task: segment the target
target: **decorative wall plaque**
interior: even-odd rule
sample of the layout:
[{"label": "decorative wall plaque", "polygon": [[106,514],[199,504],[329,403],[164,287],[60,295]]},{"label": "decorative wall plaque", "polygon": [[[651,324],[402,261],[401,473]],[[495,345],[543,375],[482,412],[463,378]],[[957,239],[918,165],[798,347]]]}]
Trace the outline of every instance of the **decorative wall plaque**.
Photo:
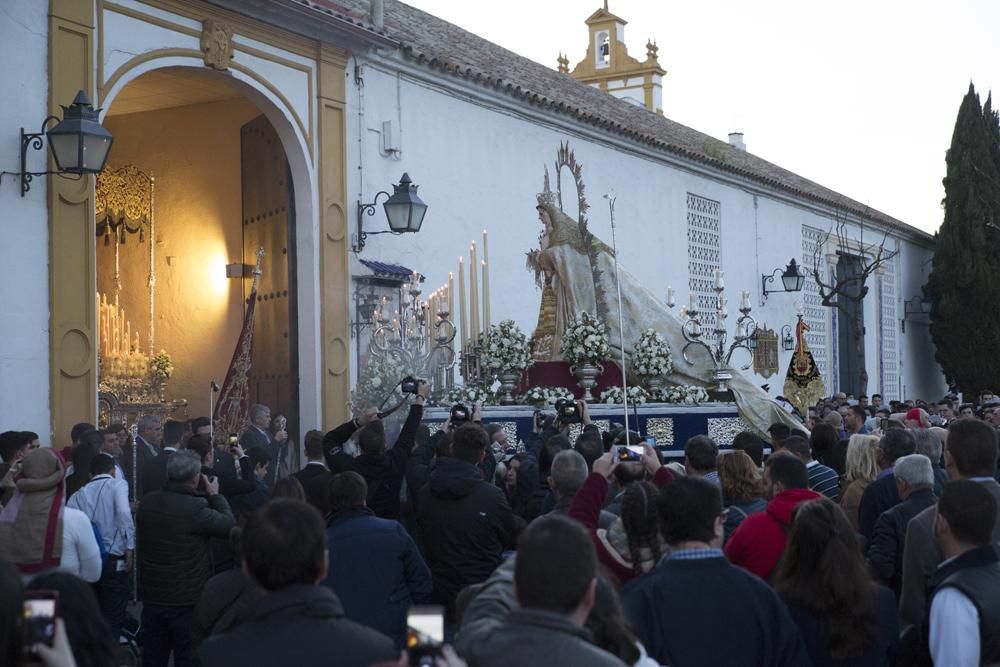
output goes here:
[{"label": "decorative wall plaque", "polygon": [[211,19],[206,19],[203,23],[203,30],[200,42],[200,46],[204,56],[204,62],[207,67],[222,71],[228,70],[230,61],[234,58],[233,29],[230,25]]}]

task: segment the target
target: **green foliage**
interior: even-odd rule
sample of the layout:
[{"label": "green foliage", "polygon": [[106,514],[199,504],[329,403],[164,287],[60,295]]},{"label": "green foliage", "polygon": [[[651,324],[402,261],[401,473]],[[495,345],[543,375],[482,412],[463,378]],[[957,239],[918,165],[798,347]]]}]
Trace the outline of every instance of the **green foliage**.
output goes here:
[{"label": "green foliage", "polygon": [[946,157],[944,220],[937,233],[932,268],[925,291],[932,303],[930,331],[937,349],[936,356],[949,383],[967,393],[974,393],[1000,385],[1000,275],[1000,125],[990,99],[983,108],[972,84],[959,109],[951,145]]}]

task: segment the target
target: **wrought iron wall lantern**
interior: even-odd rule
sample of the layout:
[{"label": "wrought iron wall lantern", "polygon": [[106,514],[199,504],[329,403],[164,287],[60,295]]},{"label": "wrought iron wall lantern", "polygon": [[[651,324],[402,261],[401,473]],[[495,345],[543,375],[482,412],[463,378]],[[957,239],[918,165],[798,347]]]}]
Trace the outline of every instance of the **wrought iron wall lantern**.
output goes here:
[{"label": "wrought iron wall lantern", "polygon": [[[772,275],[762,274],[762,305],[766,300],[768,294],[781,291],[788,292],[797,292],[802,290],[805,281],[805,277],[800,271],[795,259],[793,257],[787,266],[783,271],[779,268],[775,269]],[[780,276],[784,290],[768,289],[768,284],[773,283],[778,272],[782,272]]]},{"label": "wrought iron wall lantern", "polygon": [[[94,109],[88,96],[81,89],[70,106],[62,106],[63,116],[62,121],[56,116],[49,116],[44,120],[38,133],[27,133],[21,127],[20,158],[20,172],[2,172],[20,177],[22,198],[29,190],[33,177],[51,174],[61,175],[74,174],[80,176],[99,173],[104,169],[114,138],[99,122],[100,109]],[[27,155],[29,148],[41,151],[47,138],[57,169],[53,171],[31,172],[27,171]],[[58,121],[54,127],[46,129],[50,121]]]},{"label": "wrought iron wall lantern", "polygon": [[[364,248],[367,236],[388,233],[398,234],[419,231],[428,206],[417,195],[418,186],[412,183],[407,173],[403,173],[399,183],[393,186],[395,192],[390,196],[386,191],[379,191],[371,203],[357,202],[357,236],[353,249],[355,253],[360,253]],[[365,232],[363,228],[364,215],[374,216],[379,198],[383,194],[387,198],[382,205],[389,223],[390,230]]]},{"label": "wrought iron wall lantern", "polygon": [[781,330],[781,338],[783,351],[793,351],[795,346],[795,341],[792,333],[792,329],[791,325],[784,325]]},{"label": "wrought iron wall lantern", "polygon": [[911,299],[904,301],[904,316],[901,321],[901,332],[905,334],[905,326],[907,319],[911,319],[911,315],[929,315],[932,308],[932,304],[926,297],[916,296]]}]

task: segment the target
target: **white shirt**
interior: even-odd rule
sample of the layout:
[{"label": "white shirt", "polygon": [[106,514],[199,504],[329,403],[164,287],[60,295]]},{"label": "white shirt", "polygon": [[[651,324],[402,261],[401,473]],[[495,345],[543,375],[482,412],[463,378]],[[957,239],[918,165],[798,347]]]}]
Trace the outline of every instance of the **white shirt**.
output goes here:
[{"label": "white shirt", "polygon": [[123,556],[126,550],[135,549],[135,529],[128,498],[128,486],[126,480],[114,478],[106,473],[95,477],[75,493],[68,502],[66,506],[83,511],[99,528],[107,553],[117,556]]},{"label": "white shirt", "polygon": [[[98,581],[101,575],[102,563],[99,550],[90,521],[82,511],[66,506],[62,512],[63,540],[61,561],[57,570],[67,572],[91,583]],[[41,573],[22,574],[22,581],[26,584]]]},{"label": "white shirt", "polygon": [[966,595],[954,587],[946,587],[936,593],[933,598],[930,615],[930,651],[935,665],[946,665],[950,667],[979,667],[980,661],[979,616],[976,607]]}]

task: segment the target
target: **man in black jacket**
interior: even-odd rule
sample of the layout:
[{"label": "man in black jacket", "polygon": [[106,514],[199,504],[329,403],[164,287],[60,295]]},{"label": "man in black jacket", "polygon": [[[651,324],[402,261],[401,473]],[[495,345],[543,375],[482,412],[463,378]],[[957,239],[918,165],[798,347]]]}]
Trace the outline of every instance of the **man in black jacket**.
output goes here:
[{"label": "man in black jacket", "polygon": [[894,591],[898,600],[901,588],[903,550],[908,522],[926,508],[935,504],[936,500],[933,490],[934,476],[930,460],[921,453],[902,457],[895,462],[894,474],[898,492],[902,502],[886,511],[877,519],[868,551],[868,558],[874,573],[878,580]]},{"label": "man in black jacket", "polygon": [[172,455],[167,466],[167,483],[162,491],[151,491],[142,499],[137,516],[137,544],[140,561],[139,580],[143,602],[142,623],[144,631],[143,664],[149,667],[166,667],[173,651],[175,667],[193,666],[191,628],[193,609],[212,570],[209,540],[213,537],[225,538],[235,523],[227,501],[219,493],[218,480],[201,474],[201,461],[196,453],[183,449]]},{"label": "man in black jacket", "polygon": [[328,557],[323,521],[316,510],[303,502],[289,499],[276,499],[250,517],[241,537],[245,570],[268,594],[248,608],[243,615],[243,623],[230,632],[207,639],[198,653],[201,664],[214,667],[271,667],[275,665],[307,665],[334,664],[345,667],[364,667],[385,662],[395,663],[398,655],[392,641],[376,631],[346,619],[339,600],[329,588],[317,585],[327,575]]},{"label": "man in black jacket", "polygon": [[876,521],[881,514],[900,502],[893,471],[895,461],[903,456],[915,453],[915,442],[911,433],[906,429],[893,428],[886,431],[877,448],[878,463],[881,470],[877,477],[864,491],[859,506],[859,532],[865,539],[866,543],[871,540]]},{"label": "man in black jacket", "polygon": [[329,514],[329,484],[333,476],[328,470],[324,455],[323,440],[324,436],[320,431],[310,430],[304,436],[304,447],[307,463],[302,469],[290,475],[299,481],[305,493],[307,502],[317,509],[324,518]]},{"label": "man in black jacket", "polygon": [[[364,413],[362,417],[346,423],[324,436],[324,447],[327,452],[331,470],[334,474],[350,470],[362,475],[368,486],[367,505],[378,518],[398,520],[400,516],[400,492],[408,461],[414,445],[416,431],[423,417],[423,408],[430,391],[430,384],[421,381],[407,418],[392,449],[386,450],[386,437],[383,423],[371,412]],[[358,436],[359,455],[352,460],[342,451],[342,447],[358,428],[362,428]]]},{"label": "man in black jacket", "polygon": [[476,424],[466,424],[455,430],[452,437],[451,456],[438,458],[427,485],[419,493],[417,503],[417,521],[427,562],[431,569],[434,581],[434,601],[446,607],[446,621],[454,620],[454,602],[459,591],[467,585],[483,582],[500,563],[505,549],[513,549],[519,530],[524,525],[513,513],[501,489],[483,480],[477,466],[483,458],[489,443],[489,437],[484,429]]}]

